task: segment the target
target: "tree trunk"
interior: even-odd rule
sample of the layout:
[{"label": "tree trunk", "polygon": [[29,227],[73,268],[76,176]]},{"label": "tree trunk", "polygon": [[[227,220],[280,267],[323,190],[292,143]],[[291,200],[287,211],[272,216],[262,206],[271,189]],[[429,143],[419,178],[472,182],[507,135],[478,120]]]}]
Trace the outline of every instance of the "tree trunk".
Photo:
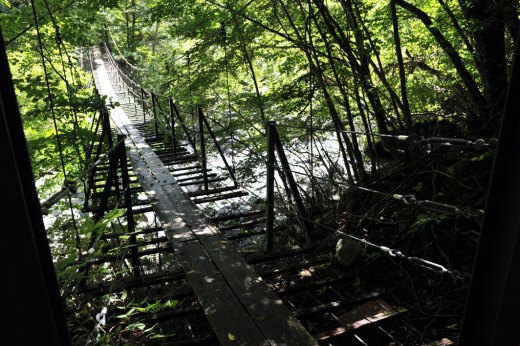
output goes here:
[{"label": "tree trunk", "polygon": [[390,1],[391,14],[393,26],[393,34],[396,54],[398,65],[400,81],[402,103],[403,105],[403,117],[407,128],[410,129],[412,128],[412,121],[408,99],[407,87],[406,82],[406,78],[403,59],[402,52],[401,42],[399,32],[399,27],[398,23],[396,5],[394,0]]},{"label": "tree trunk", "polygon": [[488,105],[477,84],[465,65],[462,59],[454,47],[434,24],[431,18],[423,11],[417,7],[403,0],[395,0],[396,4],[408,11],[423,23],[451,61],[463,83],[466,88],[472,102],[469,108],[469,111],[477,115],[480,122],[485,122],[489,117],[489,110]]},{"label": "tree trunk", "polygon": [[472,35],[474,39],[477,68],[482,82],[483,90],[483,94],[491,113],[483,120],[487,121],[492,118],[497,119],[496,117],[501,113],[507,84],[507,73],[504,36],[505,32],[505,26],[503,14],[501,6],[492,1],[486,0],[459,0],[463,13],[464,17],[469,21]]}]

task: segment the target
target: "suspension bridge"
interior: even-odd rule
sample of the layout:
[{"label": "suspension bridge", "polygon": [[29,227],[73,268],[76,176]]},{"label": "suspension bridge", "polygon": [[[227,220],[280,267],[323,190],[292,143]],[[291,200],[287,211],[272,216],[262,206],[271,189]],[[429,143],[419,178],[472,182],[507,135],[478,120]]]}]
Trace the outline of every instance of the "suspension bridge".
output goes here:
[{"label": "suspension bridge", "polygon": [[[332,310],[362,305],[367,310],[366,325],[395,317],[404,312],[402,308],[395,308],[383,301],[379,293],[372,292],[349,300],[331,286],[345,283],[351,275],[329,274],[323,279],[274,292],[263,279],[289,271],[313,270],[314,266],[333,265],[329,260],[318,255],[311,256],[301,264],[292,264],[261,275],[255,271],[254,266],[286,257],[297,261],[312,250],[310,246],[283,252],[258,253],[244,257],[232,243],[248,238],[267,235],[266,248],[272,251],[275,231],[273,224],[274,213],[272,203],[268,207],[268,220],[265,232],[254,227],[265,222],[265,211],[252,209],[211,218],[206,217],[196,205],[240,198],[248,193],[237,186],[236,180],[200,107],[197,109],[199,122],[197,147],[189,134],[175,105],[170,101],[168,114],[182,125],[186,139],[184,144],[175,134],[175,121],[170,122],[171,137],[166,144],[156,126],[159,109],[157,97],[127,77],[106,49],[103,61],[100,50],[96,50],[92,64],[96,87],[101,96],[107,96],[108,110],[105,119],[100,119],[102,129],[99,148],[111,130],[106,119],[110,118],[119,140],[116,145],[125,146],[132,173],[140,187],[132,187],[128,182],[128,172],[121,172],[122,184],[116,181],[117,159],[104,166],[106,178],[99,188],[103,191],[92,190],[94,211],[100,215],[111,207],[108,203],[109,196],[118,194],[112,187],[119,186],[128,215],[150,211],[132,206],[132,197],[124,194],[129,191],[146,193],[148,203],[160,222],[158,227],[144,232],[164,232],[165,236],[158,237],[164,244],[154,251],[173,253],[180,266],[177,279],[185,280],[198,303],[214,334],[192,338],[192,343],[205,342],[214,337],[222,344],[267,345],[310,345],[344,334],[364,342],[358,334],[346,331],[358,329],[353,327],[357,319],[350,321],[350,328],[341,323],[332,331],[325,331],[313,336],[297,319],[306,316],[310,318],[318,314],[327,314]],[[295,313],[278,295],[289,296],[311,288],[317,290],[328,287],[336,293],[335,300],[325,303],[310,294],[320,305],[312,309],[300,309]],[[172,273],[145,273],[139,257],[151,254],[138,248],[149,245],[132,238],[133,252],[130,256],[135,276],[126,283],[117,283],[117,290],[128,289],[141,279],[145,283],[152,277],[155,282],[172,279]],[[227,178],[212,174],[207,162],[204,130],[210,134],[226,167]],[[79,292],[100,294],[113,293],[116,289],[112,283],[94,284],[83,283]],[[392,336],[378,323],[375,335],[378,339],[383,335]],[[113,258],[97,258],[89,264],[94,265],[117,259]],[[168,294],[169,299],[177,298],[187,292]],[[278,151],[283,164],[288,165],[282,151]],[[312,227],[309,222],[303,222],[309,233]],[[374,334],[365,326],[363,334]],[[119,163],[126,162],[126,157],[119,157]],[[174,310],[172,319],[180,313]],[[123,163],[119,169],[128,170]],[[104,240],[114,235],[103,235]]]},{"label": "suspension bridge", "polygon": [[[230,198],[229,194],[221,195],[223,191],[232,190],[225,188],[209,188],[210,181],[207,167],[190,166],[183,169],[181,176],[189,177],[191,183],[195,180],[194,176],[202,175],[204,188],[187,194],[181,188],[178,181],[148,144],[129,117],[138,119],[143,110],[138,108],[134,94],[128,95],[129,90],[124,90],[125,86],[116,84],[117,88],[114,92],[108,73],[102,60],[98,58],[94,62],[94,74],[96,78],[96,85],[101,95],[113,100],[118,99],[122,105],[111,110],[110,116],[119,134],[126,136],[125,144],[128,149],[128,155],[139,182],[157,215],[178,260],[220,342],[261,345],[268,344],[314,344],[313,339],[251,267],[230,244],[228,240],[198,212],[194,204],[208,202],[217,198]],[[178,163],[201,162],[199,158],[191,154],[181,145],[162,157],[171,159],[170,163]],[[211,198],[190,200],[188,196],[214,196]],[[112,64],[112,70],[117,68]],[[116,93],[123,96],[118,98]]]},{"label": "suspension bridge", "polygon": [[[97,220],[116,206],[125,211],[129,234],[109,233],[93,234],[90,243],[92,248],[99,242],[128,250],[123,257],[110,255],[110,251],[97,257],[91,256],[82,270],[84,275],[74,288],[76,293],[96,297],[125,291],[137,297],[147,296],[159,301],[182,300],[181,304],[163,311],[140,314],[138,321],[156,323],[171,336],[163,341],[168,344],[303,345],[345,343],[351,345],[406,344],[401,338],[420,332],[401,318],[407,310],[387,303],[381,292],[357,292],[352,285],[353,273],[346,272],[312,242],[316,223],[306,214],[293,175],[299,173],[290,168],[274,123],[268,124],[267,189],[266,210],[251,205],[239,211],[215,216],[206,215],[198,206],[224,201],[239,200],[252,192],[240,186],[201,107],[197,107],[198,129],[190,134],[181,113],[171,98],[167,100],[168,110],[163,110],[157,95],[143,88],[128,76],[107,50],[94,49],[90,61],[97,91],[108,99],[106,107],[98,116],[95,131],[100,136],[96,147],[92,145],[88,159],[94,162],[81,176],[88,177],[85,210],[92,212]],[[286,177],[296,208],[306,242],[287,250],[273,251],[276,236],[285,230],[274,226],[273,180],[276,156]],[[411,194],[387,193],[360,186],[352,187],[394,199],[408,207],[471,218],[482,217],[481,213],[438,202],[417,199]],[[399,251],[345,234],[358,242],[441,275],[449,274],[449,269],[425,259],[407,256]],[[426,144],[473,146],[480,148],[495,147],[495,141],[469,140],[395,135],[394,140]],[[92,267],[107,263],[117,266],[129,265],[132,275],[117,280],[90,282],[87,278]],[[97,329],[118,320],[117,312],[104,307],[96,316]],[[243,241],[256,237],[265,238],[265,251],[242,251]],[[206,149],[213,145],[220,156],[224,169],[218,170],[209,164]],[[137,229],[134,216],[153,213],[154,227]],[[72,189],[79,179],[42,204],[44,212]],[[168,136],[158,131],[160,117],[167,119]],[[159,256],[161,264],[155,266],[145,261],[146,256]],[[451,340],[427,340],[429,345],[449,345]],[[482,296],[478,286],[472,290],[471,300]],[[479,256],[476,264],[486,268]],[[493,222],[485,219],[484,226]]]}]

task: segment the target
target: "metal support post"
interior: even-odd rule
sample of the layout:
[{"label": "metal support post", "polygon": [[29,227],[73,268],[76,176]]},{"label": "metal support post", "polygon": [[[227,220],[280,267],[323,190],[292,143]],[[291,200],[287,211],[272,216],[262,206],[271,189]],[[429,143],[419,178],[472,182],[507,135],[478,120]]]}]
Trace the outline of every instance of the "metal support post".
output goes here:
[{"label": "metal support post", "polygon": [[208,190],[209,186],[208,180],[207,163],[206,151],[204,133],[204,116],[201,105],[198,105],[197,108],[198,113],[199,131],[200,148],[200,152],[202,163],[202,169],[204,185],[204,190]]},{"label": "metal support post", "polygon": [[156,96],[152,90],[151,94],[152,102],[152,109],[154,120],[155,135],[157,140],[159,137],[158,125],[157,116],[157,101]]},{"label": "metal support post", "polygon": [[269,121],[267,124],[267,139],[268,143],[267,150],[267,194],[267,216],[266,239],[266,251],[270,251],[273,249],[274,241],[274,235],[273,237],[274,229],[274,176],[275,154],[275,142],[274,140],[276,128],[276,123],[273,121]]},{"label": "metal support post", "polygon": [[[100,111],[99,119],[101,122],[102,129],[95,156],[94,161],[98,160],[100,156],[103,149],[103,144],[106,136],[108,136],[107,142],[109,146],[109,150],[113,146],[113,142],[111,136],[111,131],[109,117],[107,110],[103,107]],[[86,185],[86,189],[84,205],[84,210],[88,210],[88,203],[92,190],[94,183],[94,179],[96,175],[97,171],[97,166],[89,173],[88,181]]]},{"label": "metal support post", "polygon": [[312,241],[314,233],[314,226],[312,222],[310,222],[309,218],[302,201],[298,188],[298,186],[290,168],[290,166],[277,131],[275,126],[273,132],[276,150],[281,164],[286,177],[293,196],[293,198],[298,210],[298,214],[301,216],[301,220],[305,230],[307,239],[308,242]]},{"label": "metal support post", "polygon": [[176,116],[178,119],[182,127],[188,141],[191,145],[195,153],[197,153],[197,150],[194,139],[193,140],[189,132],[188,128],[184,122],[183,118],[181,116],[179,111],[175,104],[176,103],[172,103],[172,106]]},{"label": "metal support post", "polygon": [[141,98],[141,102],[143,113],[143,126],[146,126],[146,107],[145,96],[145,92],[143,88],[141,86],[140,88]]},{"label": "metal support post", "polygon": [[313,224],[310,220],[302,201],[296,181],[291,171],[289,163],[284,151],[283,147],[276,128],[276,123],[270,120],[267,124],[268,155],[267,160],[267,233],[266,250],[271,250],[273,246],[274,202],[274,170],[276,158],[275,151],[278,155],[282,168],[282,173],[286,178],[304,228],[306,235],[307,242],[313,241],[314,235],[314,229]]},{"label": "metal support post", "polygon": [[227,169],[234,184],[234,187],[237,187],[238,185],[234,172],[230,166],[219,143],[218,142],[216,137],[212,130],[210,125],[207,119],[203,113],[201,109],[200,112],[202,112],[203,116],[202,117],[207,130],[209,134],[212,139],[215,146],[226,168]]},{"label": "metal support post", "polygon": [[[100,200],[99,207],[96,212],[94,216],[94,221],[99,221],[103,216],[106,210],[108,205],[108,201],[112,187],[113,186],[118,186],[117,172],[118,168],[118,159],[116,153],[112,152],[109,159],[109,167],[108,172],[102,194]],[[117,193],[115,198],[119,198],[119,193]]]},{"label": "metal support post", "polygon": [[[103,119],[103,126],[104,126],[106,130],[105,131],[107,140],[108,150],[111,150],[114,146],[113,135],[111,126],[110,121],[110,116],[107,109],[105,107],[104,110],[105,115]],[[119,185],[117,182],[117,160],[115,163],[115,175],[113,179],[115,186],[116,194],[119,198],[120,194],[120,190]],[[110,158],[114,156],[113,154]]]},{"label": "metal support post", "polygon": [[[130,237],[129,239],[131,247],[131,262],[134,276],[140,277],[140,263],[138,254],[138,250],[136,246],[136,240],[135,229],[136,223],[134,219],[134,215],[132,213],[132,202],[129,177],[128,172],[126,149],[124,145],[120,145],[117,149],[117,156],[120,162],[121,170],[121,176],[124,200],[126,209],[127,219],[127,226]],[[117,140],[120,141],[125,139],[126,135],[118,135]]]},{"label": "metal support post", "polygon": [[[99,117],[98,115],[97,120],[95,116],[94,115],[95,122],[94,120],[92,124],[90,130],[91,131],[95,134],[98,132],[101,120],[101,110],[99,113]],[[88,149],[86,153],[86,161],[88,162],[91,158],[92,152],[94,149],[95,141],[93,140],[90,144]],[[95,112],[95,114],[98,114],[98,112]],[[94,125],[95,123],[95,127],[94,129]]]},{"label": "metal support post", "polygon": [[[100,200],[99,206],[95,213],[93,218],[95,222],[99,221],[103,216],[107,208],[108,204],[108,200],[110,196],[111,189],[115,182],[116,187],[117,185],[117,172],[118,164],[117,151],[110,153],[109,164],[109,168],[106,180],[102,194]],[[80,269],[83,273],[78,286],[83,288],[86,287],[87,278],[88,276],[91,264],[87,262],[84,267]],[[90,236],[89,244],[88,249],[92,248],[94,245],[96,240],[97,234],[93,233]],[[117,195],[119,196],[119,192]]]},{"label": "metal support post", "polygon": [[168,100],[170,116],[171,124],[171,131],[173,150],[173,157],[177,157],[177,145],[178,145],[176,136],[175,131],[175,113],[174,109],[175,105],[174,104],[171,96],[169,96]]}]

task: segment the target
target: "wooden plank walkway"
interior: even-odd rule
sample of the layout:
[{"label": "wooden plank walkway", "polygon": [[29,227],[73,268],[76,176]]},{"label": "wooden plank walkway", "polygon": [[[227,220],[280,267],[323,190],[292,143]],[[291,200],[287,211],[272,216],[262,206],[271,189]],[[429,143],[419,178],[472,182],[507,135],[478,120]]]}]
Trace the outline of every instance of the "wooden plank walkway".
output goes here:
[{"label": "wooden plank walkway", "polygon": [[[122,107],[115,107],[110,110],[110,116],[118,132],[128,136],[125,142],[130,160],[141,186],[148,197],[166,233],[189,282],[193,289],[221,344],[238,345],[317,345],[317,343],[281,301],[267,286],[254,270],[216,228],[210,224],[202,213],[184,192],[172,174],[146,142],[138,129],[132,123]],[[107,104],[118,100],[99,50],[95,50],[94,74],[96,85],[100,94],[107,97]]]}]

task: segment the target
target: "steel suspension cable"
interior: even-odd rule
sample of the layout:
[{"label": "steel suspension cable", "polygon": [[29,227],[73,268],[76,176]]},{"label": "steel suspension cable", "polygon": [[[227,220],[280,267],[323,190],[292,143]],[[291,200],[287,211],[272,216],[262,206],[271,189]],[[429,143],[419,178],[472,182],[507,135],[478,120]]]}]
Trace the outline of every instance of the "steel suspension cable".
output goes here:
[{"label": "steel suspension cable", "polygon": [[[71,60],[64,43],[61,34],[60,29],[48,4],[46,0],[42,0],[47,10],[55,31],[55,39],[59,54],[62,67],[63,75],[63,80],[65,84],[67,92],[67,97],[70,111],[73,115],[73,131],[75,139],[73,146],[77,154],[77,156],[80,166],[86,163],[82,160],[82,156],[78,145],[79,141],[78,134],[79,125],[78,116],[76,111],[73,105],[71,94],[71,89],[70,84],[67,78],[67,71],[64,60],[63,55],[64,50],[67,57],[70,69],[69,73],[70,73],[72,80],[73,85],[74,83],[74,71],[72,67],[73,66]],[[61,50],[63,45],[63,51]]]},{"label": "steel suspension cable", "polygon": [[127,60],[121,52],[112,34],[111,30],[109,26],[106,26],[108,32],[112,41],[114,44],[116,48],[116,49],[121,57],[129,67],[138,71],[149,71],[146,69],[140,68],[133,65]]},{"label": "steel suspension cable", "polygon": [[[336,184],[349,188],[351,188],[370,193],[397,200],[403,203],[404,205],[429,211],[452,215],[459,215],[469,219],[474,218],[478,218],[482,215],[480,211],[474,212],[466,208],[461,208],[457,206],[429,200],[418,200],[414,194],[406,194],[406,195],[395,193],[388,193],[362,186],[335,181]],[[273,167],[279,171],[291,173],[309,178],[311,175],[306,173],[292,170],[277,166]],[[329,182],[327,178],[313,176],[314,178]]]},{"label": "steel suspension cable", "polygon": [[[375,244],[361,238],[356,237],[345,232],[344,225],[338,229],[323,224],[309,218],[304,217],[294,212],[283,210],[288,215],[293,216],[305,221],[309,222],[324,229],[338,233],[343,235],[362,244],[364,244],[380,251],[388,255],[389,257],[403,259],[409,261],[411,264],[436,273],[453,275],[453,272],[445,267],[437,263],[418,257],[405,256],[401,251],[385,246]],[[260,196],[253,191],[245,187],[241,187],[257,198],[262,199]],[[248,202],[241,197],[241,199],[251,206],[255,206]],[[276,205],[266,204],[269,206],[279,209]]]},{"label": "steel suspension cable", "polygon": [[227,102],[227,107],[229,122],[229,127],[231,146],[231,153],[232,169],[234,175],[236,171],[235,152],[233,122],[231,108],[230,84],[229,81],[229,65],[227,47],[227,35],[224,21],[221,24],[221,32],[223,44],[224,54],[224,60],[226,80]]},{"label": "steel suspension cable", "polygon": [[[343,226],[339,229],[335,231],[357,242],[378,250],[386,254],[392,258],[398,258],[406,260],[415,265],[420,267],[437,273],[444,274],[453,274],[448,269],[441,265],[437,263],[421,258],[417,257],[413,257],[404,255],[401,251],[394,249],[390,248],[386,246],[377,245],[364,239],[356,237],[350,234],[345,232],[345,226]],[[365,229],[366,233],[368,231]]]},{"label": "steel suspension cable", "polygon": [[[37,15],[34,0],[31,0],[32,11],[36,29],[40,55],[41,59],[49,102],[49,106],[51,111],[56,138],[60,160],[65,182],[64,185],[68,185],[68,178],[65,166],[62,144],[57,123],[54,99],[51,91],[49,78],[43,50],[43,44]],[[71,198],[70,190],[67,190],[68,202],[71,214],[75,236],[76,247],[79,247],[80,238]]]},{"label": "steel suspension cable", "polygon": [[35,25],[37,32],[37,36],[39,47],[39,51],[41,59],[46,85],[47,95],[49,99],[49,106],[51,111],[53,122],[59,154],[62,169],[65,179],[67,178],[61,141],[58,128],[55,111],[55,107],[54,98],[52,94],[50,86],[50,82],[44,55],[43,50],[43,43],[41,38],[41,34],[35,7],[34,0],[31,0],[32,9],[33,15],[35,21]]},{"label": "steel suspension cable", "polygon": [[[497,143],[497,139],[491,137],[489,140],[479,139],[473,140],[458,138],[432,137],[426,137],[413,134],[403,135],[372,133],[368,133],[360,131],[340,130],[329,128],[320,128],[318,129],[314,128],[315,131],[324,132],[332,132],[352,134],[394,139],[401,141],[406,141],[418,144],[432,144],[448,146],[471,146],[479,148],[486,147],[494,148]],[[310,128],[306,126],[283,124],[277,123],[277,126],[296,129],[308,130]]]},{"label": "steel suspension cable", "polygon": [[[315,190],[314,167],[314,111],[313,107],[314,91],[314,84],[313,67],[312,69],[313,63],[311,58],[309,54],[309,107],[310,129],[310,159],[311,185],[311,195],[312,201],[314,204],[315,196]],[[306,20],[306,33],[308,34],[309,46],[313,47],[312,33],[311,26],[312,8],[312,4],[310,0],[308,3],[308,12]]]},{"label": "steel suspension cable", "polygon": [[[188,72],[188,88],[190,100],[190,104],[193,105],[193,95],[192,87],[191,66],[191,60],[189,51],[187,52],[186,53],[186,57]],[[196,134],[195,125],[195,116],[194,107],[192,106],[190,109],[192,121],[192,132]],[[194,135],[194,145],[195,147],[196,140]]]}]

